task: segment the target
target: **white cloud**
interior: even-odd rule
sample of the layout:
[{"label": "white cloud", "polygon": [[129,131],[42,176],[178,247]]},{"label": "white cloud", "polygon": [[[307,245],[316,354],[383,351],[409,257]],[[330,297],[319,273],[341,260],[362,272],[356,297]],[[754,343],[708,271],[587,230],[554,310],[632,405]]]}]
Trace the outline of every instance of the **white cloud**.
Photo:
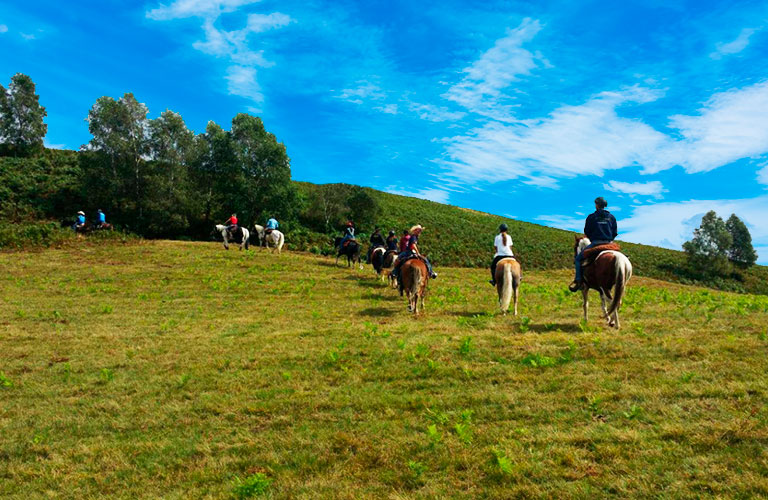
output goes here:
[{"label": "white cloud", "polygon": [[561,215],[543,215],[535,218],[538,221],[544,223],[549,226],[571,231],[580,232],[584,229],[585,217],[576,217]]},{"label": "white cloud", "polygon": [[232,66],[227,70],[226,78],[228,85],[227,87],[230,94],[236,95],[253,100],[258,103],[263,102],[263,95],[256,78],[256,69],[251,67],[237,66]]},{"label": "white cloud", "polygon": [[662,193],[667,191],[660,181],[640,182],[631,183],[611,180],[609,183],[603,185],[604,189],[609,191],[627,194],[646,196],[661,197]]},{"label": "white cloud", "polygon": [[499,98],[503,97],[502,91],[521,76],[528,75],[536,66],[541,56],[522,48],[523,44],[533,39],[542,28],[540,21],[527,18],[516,28],[507,30],[506,36],[496,41],[495,45],[471,65],[463,70],[466,75],[460,82],[453,86],[443,96],[476,113],[498,115],[498,106],[494,105]]},{"label": "white cloud", "polygon": [[768,186],[768,163],[764,163],[761,168],[757,173],[757,179],[758,183]]},{"label": "white cloud", "polygon": [[[758,156],[768,152],[768,80],[740,89],[733,89],[715,94],[704,105],[695,116],[676,115],[671,117],[670,126],[678,130],[683,139],[676,141],[671,141],[669,147],[656,152],[659,159],[655,164],[644,165],[646,172],[653,173],[676,164],[681,165],[690,173],[709,171],[743,158]],[[661,161],[663,156],[670,158],[667,162]]]},{"label": "white cloud", "polygon": [[20,35],[23,39],[28,40],[32,40],[36,39],[36,35],[32,34],[24,33],[20,33]]},{"label": "white cloud", "polygon": [[388,114],[397,114],[398,112],[398,105],[396,104],[385,104],[387,105],[375,107],[374,109],[383,113]]},{"label": "white cloud", "polygon": [[7,25],[1,24],[0,25],[0,33],[4,33],[8,32],[8,28]]},{"label": "white cloud", "polygon": [[710,57],[714,59],[719,59],[727,55],[737,54],[745,49],[749,45],[750,37],[760,29],[748,28],[743,28],[735,40],[727,43],[718,43],[716,46],[716,50],[710,54]]},{"label": "white cloud", "polygon": [[342,89],[337,98],[356,104],[362,104],[366,100],[382,101],[386,96],[386,95],[377,84],[367,81],[357,81],[358,86],[354,88]]},{"label": "white cloud", "polygon": [[178,0],[168,5],[161,4],[159,7],[146,12],[147,17],[154,20],[167,20],[180,19],[192,17],[209,17],[216,18],[222,13],[232,12],[245,5],[256,3],[261,0]]},{"label": "white cloud", "polygon": [[655,164],[653,153],[664,145],[666,136],[640,121],[621,117],[616,113],[616,107],[627,102],[647,102],[657,97],[657,92],[638,87],[631,87],[619,92],[605,92],[578,106],[563,106],[544,119],[517,121],[511,124],[491,122],[465,135],[446,139],[448,160],[444,162],[452,176],[465,180],[480,180],[492,182],[522,178],[524,182],[540,186],[555,187],[557,178],[568,178],[583,174],[602,175],[605,170],[621,168],[633,164]]},{"label": "white cloud", "polygon": [[453,121],[459,120],[466,116],[466,112],[456,111],[451,111],[445,107],[428,104],[411,103],[409,107],[410,110],[415,112],[419,117],[421,119],[434,122]]},{"label": "white cloud", "polygon": [[263,102],[264,98],[261,88],[256,79],[257,67],[266,68],[274,65],[266,59],[263,50],[256,50],[251,47],[251,35],[286,26],[294,22],[289,16],[278,12],[267,14],[249,14],[244,27],[238,30],[224,30],[216,26],[221,14],[234,12],[241,7],[255,3],[259,0],[178,0],[170,5],[162,5],[145,13],[148,18],[156,20],[169,20],[196,17],[203,19],[202,27],[205,38],[193,43],[193,48],[207,54],[228,60],[231,64],[226,71],[227,88],[230,94],[244,97],[258,103]]}]

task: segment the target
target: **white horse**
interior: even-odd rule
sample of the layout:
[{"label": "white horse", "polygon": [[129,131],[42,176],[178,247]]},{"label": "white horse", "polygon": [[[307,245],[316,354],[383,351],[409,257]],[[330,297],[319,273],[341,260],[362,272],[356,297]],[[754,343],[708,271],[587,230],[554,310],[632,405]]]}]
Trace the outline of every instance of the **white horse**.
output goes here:
[{"label": "white horse", "polygon": [[269,234],[266,234],[266,230],[263,226],[255,225],[254,228],[258,235],[259,236],[260,246],[276,249],[278,254],[280,254],[284,243],[284,234],[276,229],[272,230]]},{"label": "white horse", "polygon": [[[213,232],[221,234],[223,242],[225,249],[229,250],[229,232],[226,225],[216,224]],[[249,246],[250,233],[246,228],[241,226],[240,228],[242,232],[242,239],[238,246],[241,251],[244,247],[247,250]]]}]

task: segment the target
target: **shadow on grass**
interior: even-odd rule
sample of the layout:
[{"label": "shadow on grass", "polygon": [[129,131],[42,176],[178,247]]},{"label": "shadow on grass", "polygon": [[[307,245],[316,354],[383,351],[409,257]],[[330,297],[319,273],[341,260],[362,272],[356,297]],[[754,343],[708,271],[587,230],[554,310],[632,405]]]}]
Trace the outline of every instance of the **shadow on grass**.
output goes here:
[{"label": "shadow on grass", "polygon": [[396,315],[396,311],[381,307],[376,307],[372,308],[367,308],[360,311],[359,314],[365,316],[377,317],[392,316]]},{"label": "shadow on grass", "polygon": [[578,323],[574,322],[575,323],[559,323],[537,324],[531,324],[528,326],[529,330],[534,332],[541,333],[546,333],[558,331],[572,333],[580,333],[581,329]]},{"label": "shadow on grass", "polygon": [[451,311],[446,314],[453,316],[465,317],[486,316],[492,316],[486,309],[482,311]]}]

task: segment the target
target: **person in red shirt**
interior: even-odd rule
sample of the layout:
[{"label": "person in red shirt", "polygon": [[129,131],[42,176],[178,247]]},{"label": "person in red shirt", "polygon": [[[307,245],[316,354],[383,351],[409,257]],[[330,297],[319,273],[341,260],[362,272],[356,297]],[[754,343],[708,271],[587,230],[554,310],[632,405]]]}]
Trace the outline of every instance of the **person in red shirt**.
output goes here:
[{"label": "person in red shirt", "polygon": [[399,251],[400,253],[405,252],[407,251],[409,247],[410,235],[408,231],[409,230],[404,230],[402,236],[399,241]]},{"label": "person in red shirt", "polygon": [[225,222],[225,226],[226,225],[230,235],[235,235],[238,229],[238,221],[237,217],[235,213],[233,213],[229,219]]}]

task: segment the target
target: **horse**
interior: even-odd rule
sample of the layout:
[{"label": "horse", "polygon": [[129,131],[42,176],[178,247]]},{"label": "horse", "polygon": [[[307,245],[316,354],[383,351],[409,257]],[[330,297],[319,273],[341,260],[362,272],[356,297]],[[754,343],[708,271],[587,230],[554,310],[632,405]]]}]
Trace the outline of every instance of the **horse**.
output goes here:
[{"label": "horse", "polygon": [[[228,242],[229,232],[226,225],[216,224],[213,232],[221,235],[223,239],[223,244],[225,249],[229,250],[229,240]],[[244,227],[240,226],[239,229],[241,232],[241,240],[239,244],[239,248],[241,251],[244,247],[247,250],[249,247],[249,242],[250,234],[248,230]]]},{"label": "horse", "polygon": [[505,258],[499,261],[495,270],[495,278],[499,301],[499,306],[502,313],[507,314],[511,302],[514,297],[514,316],[518,316],[518,306],[519,292],[522,276],[521,267],[517,259],[511,258]]},{"label": "horse", "polygon": [[[619,329],[620,325],[618,312],[621,305],[627,285],[632,275],[632,265],[627,256],[615,249],[608,249],[600,251],[599,246],[595,247],[600,254],[584,269],[582,287],[584,320],[586,324],[588,313],[588,295],[590,288],[598,291],[602,300],[603,319],[607,320],[609,326]],[[575,257],[581,252],[592,242],[585,236],[575,236],[574,253]],[[612,302],[606,310],[606,298]]]},{"label": "horse", "polygon": [[384,256],[386,252],[386,248],[382,246],[377,246],[371,250],[370,259],[369,261],[377,275],[381,277],[381,272],[383,265],[384,260]]},{"label": "horse", "polygon": [[392,288],[397,288],[397,281],[395,277],[392,273],[397,262],[399,253],[393,250],[388,250],[383,255],[383,260],[381,268],[379,271],[379,276],[382,281],[388,281]]},{"label": "horse", "polygon": [[361,246],[355,239],[349,240],[345,246],[341,246],[342,237],[337,237],[334,241],[334,246],[339,249],[336,259],[336,263],[338,266],[338,258],[343,255],[347,256],[348,266],[349,267],[356,262],[362,270],[363,266],[361,258]]},{"label": "horse", "polygon": [[405,291],[408,301],[408,311],[417,316],[420,310],[424,313],[426,288],[429,277],[426,265],[421,258],[411,258],[402,264],[400,270],[400,283],[399,287],[400,295]]}]

